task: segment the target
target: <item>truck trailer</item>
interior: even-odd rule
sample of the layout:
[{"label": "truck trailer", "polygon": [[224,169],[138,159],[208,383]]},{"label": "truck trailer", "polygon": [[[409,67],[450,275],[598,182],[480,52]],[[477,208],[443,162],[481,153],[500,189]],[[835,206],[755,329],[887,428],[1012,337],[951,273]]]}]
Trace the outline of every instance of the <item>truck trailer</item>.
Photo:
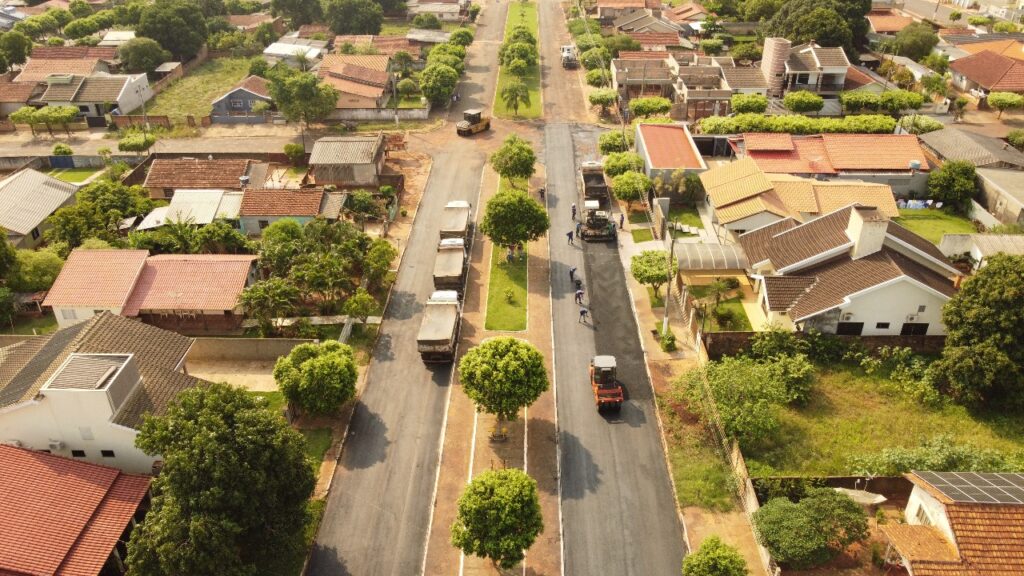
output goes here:
[{"label": "truck trailer", "polygon": [[433,274],[433,284],[435,290],[455,290],[462,296],[468,267],[468,256],[465,245],[465,241],[461,238],[448,238],[440,241],[435,260]]},{"label": "truck trailer", "polygon": [[421,324],[417,338],[417,348],[424,363],[445,363],[454,362],[460,330],[462,309],[459,294],[455,290],[434,291],[424,306]]},{"label": "truck trailer", "polygon": [[472,221],[471,213],[472,209],[471,203],[464,201],[452,201],[447,204],[441,214],[440,239],[457,238],[464,239],[467,249],[471,243]]}]

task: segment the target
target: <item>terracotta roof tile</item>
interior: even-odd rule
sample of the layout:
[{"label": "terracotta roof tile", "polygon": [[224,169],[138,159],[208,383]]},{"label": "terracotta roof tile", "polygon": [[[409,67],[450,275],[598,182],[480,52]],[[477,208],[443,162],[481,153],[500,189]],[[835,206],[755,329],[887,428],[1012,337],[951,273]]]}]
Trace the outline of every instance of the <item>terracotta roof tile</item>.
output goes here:
[{"label": "terracotta roof tile", "polygon": [[236,190],[241,188],[239,178],[247,174],[251,161],[242,159],[220,159],[216,160],[194,159],[158,159],[153,160],[143,186],[147,188],[166,189],[186,188],[199,189],[229,189]]},{"label": "terracotta roof tile", "polygon": [[645,8],[645,0],[597,0],[597,8]]},{"label": "terracotta roof tile", "polygon": [[666,60],[670,54],[668,51],[660,50],[653,50],[649,51],[620,51],[617,59],[624,60]]},{"label": "terracotta roof tile", "polygon": [[28,82],[15,82],[7,81],[5,82],[0,82],[0,103],[16,103],[25,104],[37,91],[42,92],[36,84]]},{"label": "terracotta roof tile", "polygon": [[800,276],[765,276],[764,281],[768,307],[772,311],[786,311],[815,284],[817,278]]},{"label": "terracotta roof tile", "polygon": [[678,34],[674,33],[646,32],[628,32],[628,36],[642,45],[653,45],[676,46],[680,44],[680,38]]},{"label": "terracotta roof tile", "polygon": [[648,124],[639,124],[638,130],[643,141],[643,146],[653,168],[658,169],[704,169],[705,165],[686,127],[682,125]]},{"label": "terracotta roof tile", "polygon": [[15,78],[14,82],[44,82],[49,75],[57,74],[88,75],[97,70],[99,63],[99,58],[71,59],[54,59],[30,58],[22,68],[20,74]]},{"label": "terracotta roof tile", "polygon": [[384,55],[393,56],[397,53],[403,51],[408,53],[415,58],[418,54],[418,50],[409,39],[402,37],[375,36],[371,44],[377,51]]},{"label": "terracotta roof tile", "polygon": [[241,207],[240,216],[281,216],[314,217],[319,213],[322,199],[324,194],[323,190],[279,189],[257,189],[251,188],[244,191]]},{"label": "terracotta roof tile", "polygon": [[96,308],[107,307],[122,307],[127,301],[148,257],[148,250],[87,250],[79,248],[72,251],[43,302],[43,306]]},{"label": "terracotta roof tile", "polygon": [[912,562],[921,561],[946,562],[956,565],[960,564],[960,559],[955,549],[939,530],[933,526],[901,524],[884,524],[879,527],[904,558]]},{"label": "terracotta roof tile", "polygon": [[871,10],[866,17],[874,32],[882,34],[898,32],[914,22],[914,18],[895,13],[889,10]]},{"label": "terracotta roof tile", "polygon": [[388,69],[390,57],[386,55],[359,55],[337,54],[326,54],[323,59],[318,70],[318,77],[323,78],[330,71],[339,70],[346,65],[354,65],[385,73]]},{"label": "terracotta roof tile", "polygon": [[[845,232],[849,219],[849,209],[832,213],[803,224],[772,234],[765,238],[758,238],[758,235],[744,234],[739,237],[740,243],[748,254],[761,253],[770,261],[775,269],[779,270],[851,243]],[[757,262],[762,259],[752,257],[751,262]],[[763,242],[763,246],[754,246],[754,244]]]},{"label": "terracotta roof tile", "polygon": [[772,186],[754,161],[748,157],[735,162],[701,173],[700,178],[707,193],[715,206],[723,206],[770,190]]},{"label": "terracotta roof tile", "polygon": [[354,46],[359,45],[369,45],[373,42],[374,36],[372,35],[336,35],[333,44],[336,50],[345,44],[350,44]]},{"label": "terracotta roof tile", "polygon": [[273,15],[266,13],[253,13],[255,14],[233,15],[229,15],[226,17],[230,25],[245,30],[251,29],[257,27],[261,24],[266,23],[272,23],[276,19]]},{"label": "terracotta roof tile", "polygon": [[986,50],[954,61],[950,65],[951,70],[961,74],[970,80],[975,82],[987,90],[998,90],[1016,92],[1024,92],[1024,63]]},{"label": "terracotta roof tile", "polygon": [[97,575],[148,491],[150,478],[125,474],[116,469],[0,444],[0,572],[7,574],[48,574]]},{"label": "terracotta roof tile", "polygon": [[199,254],[195,255],[158,255],[149,258],[123,311],[124,316],[135,316],[144,311],[215,311],[233,310],[237,305],[238,296],[246,286],[252,262],[258,258],[254,255],[230,255]]},{"label": "terracotta roof tile", "polygon": [[267,81],[263,78],[255,75],[250,75],[234,86],[229,92],[239,89],[244,89],[258,96],[266,98],[270,98],[270,95]]},{"label": "terracotta roof tile", "polygon": [[792,135],[783,133],[743,133],[743,140],[746,152],[757,151],[789,151],[795,149]]},{"label": "terracotta roof tile", "polygon": [[59,59],[63,60],[72,59],[84,59],[89,60],[94,59],[109,60],[113,60],[117,59],[117,48],[112,46],[55,46],[37,45],[32,48],[31,54],[31,58],[44,60],[53,59]]},{"label": "terracotta roof tile", "polygon": [[976,54],[983,51],[988,51],[1019,60],[1024,60],[1024,43],[1016,39],[1004,39],[995,41],[966,43],[956,46],[960,49],[971,54]]},{"label": "terracotta roof tile", "polygon": [[878,135],[856,134],[825,134],[821,135],[831,163],[838,170],[843,171],[858,170],[903,171],[908,170],[911,162],[916,160],[920,170],[928,170],[928,163],[917,137],[909,134],[898,135],[894,134]]},{"label": "terracotta roof tile", "polygon": [[309,38],[316,34],[325,34],[329,36],[331,33],[330,29],[327,25],[321,24],[308,24],[302,25],[298,28],[298,38]]},{"label": "terracotta roof tile", "polygon": [[847,70],[844,82],[844,90],[854,90],[872,84],[877,82],[870,76],[863,72],[858,68],[854,66],[850,66]]},{"label": "terracotta roof tile", "polygon": [[336,76],[332,73],[322,80],[343,94],[352,94],[368,98],[379,98],[384,94],[385,88],[382,86],[375,86],[345,78]]}]

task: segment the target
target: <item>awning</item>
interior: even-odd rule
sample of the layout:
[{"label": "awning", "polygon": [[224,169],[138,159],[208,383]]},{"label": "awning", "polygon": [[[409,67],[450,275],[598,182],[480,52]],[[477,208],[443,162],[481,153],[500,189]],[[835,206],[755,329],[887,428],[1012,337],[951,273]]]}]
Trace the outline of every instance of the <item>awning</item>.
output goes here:
[{"label": "awning", "polygon": [[733,270],[746,270],[749,265],[746,255],[739,245],[729,245],[698,243],[685,243],[677,242],[674,249],[677,255],[680,271],[710,271]]}]

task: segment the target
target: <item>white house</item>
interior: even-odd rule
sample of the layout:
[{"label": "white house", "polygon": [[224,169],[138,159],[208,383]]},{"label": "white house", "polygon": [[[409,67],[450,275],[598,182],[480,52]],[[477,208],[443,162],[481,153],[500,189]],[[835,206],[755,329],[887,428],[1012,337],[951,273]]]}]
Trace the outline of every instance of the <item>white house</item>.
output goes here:
[{"label": "white house", "polygon": [[956,279],[960,274],[933,244],[891,221],[881,211],[871,206],[856,205],[845,207],[803,224],[791,217],[739,235],[739,242],[746,254],[760,305],[770,323],[789,329],[846,335],[943,335],[946,331],[942,319],[942,306],[956,293]]},{"label": "white house", "polygon": [[103,311],[90,320],[56,332],[0,349],[0,362],[5,368],[0,374],[0,442],[114,467],[133,473],[151,473],[160,456],[146,455],[133,444],[145,414],[162,414],[171,400],[181,391],[207,383],[185,373],[185,359],[193,339]]},{"label": "white house", "polygon": [[122,114],[127,114],[141,107],[143,103],[150,100],[154,95],[148,81],[146,74],[124,75],[95,74],[87,76],[64,74],[54,74],[46,78],[46,89],[38,101],[54,106],[70,105],[78,108],[82,115],[89,117],[101,117],[109,111],[109,104],[115,104],[118,111]]},{"label": "white house", "polygon": [[978,270],[985,265],[988,258],[997,254],[1016,255],[1024,255],[1024,236],[1011,234],[952,234],[946,233],[942,238],[938,246],[940,251],[946,256],[950,258],[969,256],[971,264],[974,270]]}]

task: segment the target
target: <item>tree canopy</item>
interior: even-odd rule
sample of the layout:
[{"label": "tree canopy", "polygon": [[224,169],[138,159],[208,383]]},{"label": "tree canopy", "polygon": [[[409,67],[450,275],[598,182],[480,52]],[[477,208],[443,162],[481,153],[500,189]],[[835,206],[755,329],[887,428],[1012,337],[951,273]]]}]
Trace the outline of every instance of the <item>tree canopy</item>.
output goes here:
[{"label": "tree canopy", "polygon": [[656,295],[662,285],[674,277],[678,270],[678,260],[669,257],[669,253],[663,250],[646,250],[632,257],[630,270],[632,277],[642,284],[651,286]]},{"label": "tree canopy", "polygon": [[70,250],[75,248],[87,238],[94,237],[112,241],[118,238],[120,224],[125,218],[143,216],[152,210],[153,204],[146,191],[140,186],[130,186],[103,178],[84,187],[78,191],[75,203],[59,209],[46,220],[52,226],[44,232],[44,238],[49,242],[65,242]]},{"label": "tree canopy", "polygon": [[315,122],[328,116],[335,108],[339,93],[331,86],[318,80],[315,74],[288,69],[274,72],[270,76],[269,90],[278,109],[289,121],[301,121],[308,127],[311,122]]},{"label": "tree canopy", "polygon": [[747,563],[737,549],[724,543],[718,536],[714,535],[705,539],[698,550],[686,556],[683,561],[682,570],[683,576],[748,576]]},{"label": "tree canopy", "polygon": [[645,118],[657,114],[667,114],[671,109],[671,101],[666,98],[660,97],[643,97],[630,100],[629,105],[630,112],[635,116],[641,117]]},{"label": "tree canopy", "polygon": [[631,209],[632,203],[642,199],[644,195],[651,188],[652,183],[649,177],[640,172],[632,172],[627,172],[615,177],[612,182],[612,191],[616,198],[627,203],[627,210]]},{"label": "tree canopy", "polygon": [[380,33],[383,17],[383,11],[381,5],[371,0],[323,0],[323,18],[335,34],[370,34],[375,35]]},{"label": "tree canopy", "polygon": [[605,172],[608,176],[613,177],[629,172],[642,172],[644,168],[644,163],[640,155],[633,152],[614,152],[607,155],[603,163]]},{"label": "tree canopy", "polygon": [[319,20],[322,16],[321,5],[319,0],[272,0],[271,5],[273,12],[284,16],[289,19],[293,27],[309,24]]},{"label": "tree canopy", "polygon": [[531,343],[512,337],[499,337],[488,340],[470,349],[459,362],[459,375],[466,394],[483,411],[495,415],[502,420],[513,420],[521,408],[531,405],[550,386],[542,355]]},{"label": "tree canopy", "polygon": [[163,49],[159,43],[151,38],[139,37],[130,40],[118,48],[118,55],[128,71],[135,72],[151,72],[158,66],[172,57],[169,51]]},{"label": "tree canopy", "polygon": [[767,98],[761,94],[734,94],[731,98],[731,104],[732,110],[736,113],[764,113],[767,108],[768,102]]},{"label": "tree canopy", "polygon": [[[501,90],[500,96],[505,107],[513,110],[514,116],[518,116],[518,111],[521,106],[529,107],[531,104],[530,92],[526,84],[521,80],[517,78],[511,78]],[[512,64],[523,62],[520,60],[515,60],[509,67],[511,72]]]},{"label": "tree canopy", "polygon": [[774,559],[788,568],[803,569],[823,564],[843,551],[852,544],[866,539],[868,534],[867,520],[861,507],[847,496],[830,488],[813,488],[796,504],[785,498],[774,498],[753,514],[753,521],[762,544],[768,549]]},{"label": "tree canopy", "polygon": [[434,104],[443,104],[451,98],[459,79],[459,73],[452,67],[442,63],[432,63],[425,67],[420,76],[420,88],[424,96]]},{"label": "tree canopy", "polygon": [[284,278],[276,277],[258,281],[243,290],[239,297],[239,303],[244,309],[247,315],[257,320],[264,332],[269,331],[270,321],[276,317],[287,317],[297,308],[300,298],[300,292],[293,282]]},{"label": "tree canopy", "polygon": [[512,568],[525,557],[525,552],[534,542],[543,529],[543,524],[536,482],[523,471],[513,468],[484,471],[471,480],[459,498],[457,517],[451,528],[451,543],[467,554],[490,559],[496,565],[505,570]]},{"label": "tree canopy", "polygon": [[943,202],[945,206],[961,213],[969,213],[971,202],[974,196],[976,188],[976,171],[973,163],[965,160],[946,161],[940,168],[931,172],[928,177],[928,185],[929,195],[933,200]]},{"label": "tree canopy", "polygon": [[531,145],[524,139],[516,135],[511,135],[505,139],[501,147],[491,155],[489,161],[494,170],[502,177],[512,179],[525,179],[530,177],[535,173],[536,156]]},{"label": "tree canopy", "polygon": [[503,246],[514,246],[539,239],[549,228],[550,223],[547,211],[538,202],[521,191],[513,190],[504,190],[495,195],[487,202],[479,229],[496,244]]},{"label": "tree canopy", "polygon": [[824,100],[819,94],[804,90],[788,91],[783,98],[783,104],[789,111],[800,114],[811,112],[820,112],[824,105]]},{"label": "tree canopy", "polygon": [[853,48],[854,41],[862,39],[867,32],[867,22],[865,16],[870,8],[870,0],[786,0],[778,11],[765,23],[765,37],[780,37],[789,39],[794,45],[811,41],[827,47],[844,47],[849,53]]},{"label": "tree canopy", "polygon": [[989,105],[998,110],[997,118],[1001,118],[1002,113],[1006,110],[1024,107],[1024,95],[1008,92],[990,92],[986,99]]},{"label": "tree canopy", "polygon": [[896,34],[895,41],[901,55],[917,61],[927,56],[938,43],[939,39],[931,25],[924,22],[913,22],[905,27]]},{"label": "tree canopy", "polygon": [[318,344],[309,343],[297,345],[288,355],[278,358],[273,371],[274,378],[286,399],[299,407],[305,412],[318,415],[335,413],[342,404],[354,397],[358,372],[351,347],[334,340],[329,340]]},{"label": "tree canopy", "polygon": [[195,56],[206,40],[208,33],[206,20],[198,4],[181,0],[158,0],[155,3],[142,8],[140,20],[136,32],[139,37],[147,37],[153,39],[162,47],[168,50],[176,57],[187,60]]},{"label": "tree canopy", "polygon": [[183,574],[232,574],[283,573],[296,556],[302,554],[306,504],[314,486],[313,470],[303,451],[304,438],[283,419],[266,408],[263,400],[223,383],[191,388],[178,395],[163,416],[147,416],[136,439],[136,445],[149,455],[160,455],[163,461],[162,473],[152,481],[153,502],[144,522],[132,532],[127,555],[128,574],[135,576],[173,576]]},{"label": "tree canopy", "polygon": [[62,268],[64,261],[55,251],[49,249],[37,250],[18,249],[16,253],[16,260],[13,267],[13,274],[9,274],[8,285],[17,292],[33,292],[47,290],[51,287]]},{"label": "tree canopy", "polygon": [[588,100],[590,104],[600,106],[602,115],[603,114],[607,113],[608,108],[617,101],[617,94],[614,89],[607,88],[595,89],[588,94]]},{"label": "tree canopy", "polygon": [[6,230],[0,226],[0,280],[8,279],[16,270],[17,260],[16,251],[11,242],[7,240]]}]

